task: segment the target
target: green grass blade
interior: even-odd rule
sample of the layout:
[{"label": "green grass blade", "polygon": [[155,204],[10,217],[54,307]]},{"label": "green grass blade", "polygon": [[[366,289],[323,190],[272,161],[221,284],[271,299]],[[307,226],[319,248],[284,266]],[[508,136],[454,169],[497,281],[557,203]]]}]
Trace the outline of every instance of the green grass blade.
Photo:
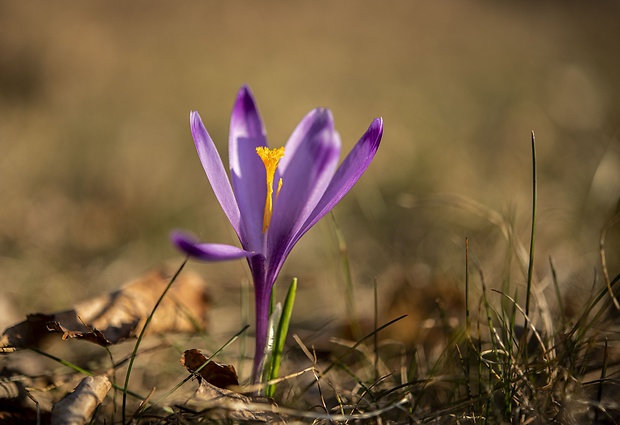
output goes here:
[{"label": "green grass blade", "polygon": [[[533,277],[534,255],[536,224],[537,202],[537,169],[536,150],[535,135],[532,130],[531,137],[532,161],[532,218],[531,231],[529,255],[526,298],[525,311],[525,315],[529,317],[531,293],[531,288]],[[527,320],[524,324],[525,333],[527,333],[528,325]]]},{"label": "green grass blade", "polygon": [[[278,378],[279,371],[284,347],[289,327],[297,291],[297,278],[294,278],[291,283],[286,296],[276,334],[269,374],[269,381]],[[266,394],[267,397],[273,397],[275,393],[276,385],[267,385]]]},{"label": "green grass blade", "polygon": [[348,251],[346,241],[336,220],[335,216],[332,211],[330,214],[334,227],[335,234],[337,239],[342,269],[344,274],[344,286],[345,306],[351,331],[355,339],[361,338],[363,334],[359,323],[354,299],[353,282],[348,256]]},{"label": "green grass blade", "polygon": [[187,264],[188,258],[187,256],[181,265],[173,276],[157,301],[151,312],[147,318],[134,346],[130,359],[126,375],[123,389],[122,412],[122,423],[126,424],[126,403],[130,378],[131,373],[138,349],[146,331],[157,309],[174,282],[180,274],[186,264]]},{"label": "green grass blade", "polygon": [[551,256],[549,256],[549,263],[551,272],[552,280],[556,296],[558,308],[558,312],[560,320],[561,325],[561,329],[566,329],[566,316],[564,304],[562,296],[560,289],[556,271],[553,260]]},{"label": "green grass blade", "polygon": [[[31,347],[28,349],[52,360],[77,372],[87,376],[96,376],[96,374],[88,370],[82,368],[70,362],[48,353],[33,347]],[[144,400],[144,397],[134,392],[128,391],[127,390],[127,394],[135,398],[140,400]],[[124,391],[124,388],[112,382],[112,387],[117,390]]]}]

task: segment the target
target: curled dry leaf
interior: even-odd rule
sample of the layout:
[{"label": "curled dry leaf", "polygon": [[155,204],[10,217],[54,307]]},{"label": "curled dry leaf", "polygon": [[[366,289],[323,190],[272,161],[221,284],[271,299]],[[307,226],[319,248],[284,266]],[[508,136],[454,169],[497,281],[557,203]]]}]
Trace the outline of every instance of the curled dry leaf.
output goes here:
[{"label": "curled dry leaf", "polygon": [[105,398],[112,385],[110,381],[104,374],[100,376],[89,376],[83,379],[78,385],[74,391],[54,405],[52,410],[51,421],[51,425],[80,425],[89,422],[96,408]]},{"label": "curled dry leaf", "polygon": [[244,395],[227,388],[238,385],[238,378],[235,370],[232,365],[219,364],[209,359],[196,349],[185,350],[180,360],[181,364],[190,372],[197,374],[199,381],[199,387],[195,394],[194,402],[199,402],[199,408],[209,412],[209,417],[213,419],[231,419],[237,421],[244,421],[278,423],[283,422],[283,417],[276,412],[277,408],[269,398]]},{"label": "curled dry leaf", "polygon": [[[162,271],[153,271],[111,293],[77,304],[73,309],[51,314],[29,314],[26,320],[6,329],[0,339],[0,352],[8,352],[24,348],[40,346],[51,334],[62,334],[63,339],[73,338],[84,339],[103,346],[111,345],[136,336],[140,331],[158,299],[171,278],[172,274]],[[206,327],[206,319],[209,303],[204,280],[196,274],[189,272],[184,272],[177,277],[170,290],[159,306],[147,330],[147,334],[157,334],[171,332],[190,332]]]},{"label": "curled dry leaf", "polygon": [[220,364],[212,360],[211,361],[197,349],[191,349],[184,352],[180,360],[181,364],[191,373],[196,373],[200,378],[217,387],[225,389],[231,386],[239,386],[238,377],[235,369],[232,365]]},{"label": "curled dry leaf", "polygon": [[283,422],[283,417],[276,412],[276,407],[271,400],[264,397],[247,396],[227,388],[233,386],[238,386],[238,378],[235,370],[232,365],[219,364],[209,359],[196,349],[185,350],[180,360],[181,364],[191,373],[195,373],[199,380],[199,387],[195,394],[194,401],[199,403],[198,408],[209,412],[209,418],[214,419],[231,419],[237,421],[244,421],[278,423]]}]

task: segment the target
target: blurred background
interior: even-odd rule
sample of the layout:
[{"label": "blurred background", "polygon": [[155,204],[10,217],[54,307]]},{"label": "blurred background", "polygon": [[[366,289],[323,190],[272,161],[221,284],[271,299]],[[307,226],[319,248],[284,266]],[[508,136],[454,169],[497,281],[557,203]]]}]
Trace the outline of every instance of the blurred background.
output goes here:
[{"label": "blurred background", "polygon": [[[257,100],[272,146],[282,146],[301,118],[314,106],[330,107],[347,153],[376,116],[385,118],[385,135],[376,159],[363,178],[335,210],[335,218],[347,244],[359,315],[371,315],[373,281],[377,281],[383,322],[395,317],[396,310],[410,313],[410,320],[424,320],[436,298],[458,299],[463,289],[466,236],[472,267],[483,270],[488,285],[526,284],[518,257],[529,244],[532,182],[531,130],[535,131],[538,158],[539,198],[535,277],[539,288],[549,288],[549,257],[553,258],[564,297],[571,299],[592,287],[599,262],[599,236],[606,222],[617,212],[620,193],[620,2],[522,2],[320,1],[288,2],[38,1],[18,2],[1,0],[0,7],[0,295],[6,304],[1,320],[2,328],[31,312],[64,309],[78,301],[111,290],[153,268],[168,264],[176,267],[183,259],[167,241],[171,228],[188,229],[207,241],[237,243],[198,161],[188,125],[190,110],[198,110],[226,161],[230,110],[240,85],[248,83]],[[303,297],[320,303],[298,303],[295,318],[314,318],[320,304],[322,321],[343,316],[343,273],[334,221],[328,216],[297,245],[281,276],[283,291],[290,276],[299,276]],[[190,265],[210,282],[216,306],[231,305],[232,313],[212,318],[215,326],[238,321],[238,291],[248,272],[243,261],[230,264]],[[606,241],[608,267],[613,278],[620,266],[618,226],[610,228]]]}]

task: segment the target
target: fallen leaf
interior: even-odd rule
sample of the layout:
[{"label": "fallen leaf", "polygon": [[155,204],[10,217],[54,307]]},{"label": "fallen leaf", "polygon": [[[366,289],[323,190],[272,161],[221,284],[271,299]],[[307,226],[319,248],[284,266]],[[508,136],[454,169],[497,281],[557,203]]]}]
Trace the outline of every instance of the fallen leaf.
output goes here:
[{"label": "fallen leaf", "polygon": [[27,314],[27,319],[5,330],[0,341],[0,345],[2,352],[11,352],[21,348],[38,346],[44,342],[50,336],[46,324],[54,319],[55,315],[38,314]]},{"label": "fallen leaf", "polygon": [[209,359],[196,349],[191,349],[184,352],[180,360],[181,364],[191,373],[197,373],[199,377],[214,386],[225,389],[231,386],[239,386],[237,373],[232,365],[220,364],[212,360],[208,363]]},{"label": "fallen leaf", "polygon": [[278,423],[284,423],[284,417],[277,412],[277,407],[272,400],[261,396],[250,396],[241,394],[227,387],[238,386],[238,378],[233,365],[220,364],[210,360],[197,349],[185,350],[180,360],[181,364],[191,373],[195,373],[199,381],[199,387],[194,396],[193,402],[197,404],[196,408],[202,410],[210,419],[259,422]]},{"label": "fallen leaf", "polygon": [[[41,346],[51,334],[62,334],[63,339],[73,338],[84,339],[99,345],[108,346],[136,336],[141,330],[147,318],[164,289],[171,279],[171,274],[163,271],[151,272],[113,292],[78,304],[70,310],[49,314],[29,314],[26,320],[6,329],[0,339],[0,352],[9,352],[25,348]],[[170,332],[193,332],[206,327],[206,319],[209,303],[204,280],[195,273],[185,272],[177,277],[170,290],[159,306],[148,327],[146,334],[158,334]]]}]

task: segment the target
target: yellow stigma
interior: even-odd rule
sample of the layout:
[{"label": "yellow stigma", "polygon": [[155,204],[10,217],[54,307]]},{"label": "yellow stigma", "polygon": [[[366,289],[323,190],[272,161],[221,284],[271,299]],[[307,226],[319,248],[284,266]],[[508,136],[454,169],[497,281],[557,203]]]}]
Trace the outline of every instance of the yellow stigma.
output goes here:
[{"label": "yellow stigma", "polygon": [[[274,149],[270,149],[266,147],[257,147],[256,152],[263,162],[266,170],[266,183],[267,191],[264,211],[263,230],[263,234],[269,226],[273,210],[274,199],[273,195],[274,189],[274,182],[275,174],[279,161],[284,155],[284,147]],[[276,199],[282,186],[282,179],[279,179],[276,195]]]}]

